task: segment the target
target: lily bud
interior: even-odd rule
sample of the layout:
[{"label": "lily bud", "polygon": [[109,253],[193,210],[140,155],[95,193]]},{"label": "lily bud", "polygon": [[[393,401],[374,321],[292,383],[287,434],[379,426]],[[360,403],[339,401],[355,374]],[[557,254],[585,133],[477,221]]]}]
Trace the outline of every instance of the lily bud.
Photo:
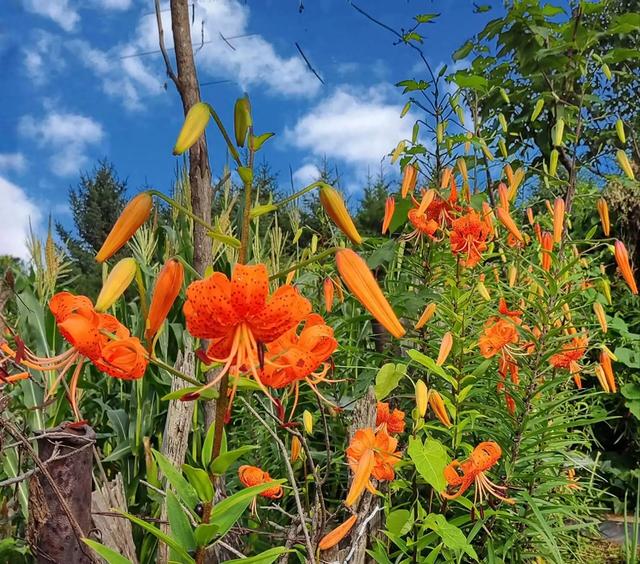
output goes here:
[{"label": "lily bud", "polygon": [[301,451],[301,442],[297,436],[293,436],[291,443],[291,449],[290,460],[292,464],[296,462],[299,459]]},{"label": "lily bud", "polygon": [[406,198],[409,193],[413,194],[416,186],[418,169],[412,164],[407,164],[403,172],[403,177],[401,187],[401,194],[403,199]]},{"label": "lily bud", "polygon": [[550,153],[549,167],[548,170],[550,176],[556,176],[559,156],[559,153],[557,149],[553,149]]},{"label": "lily bud", "polygon": [[311,413],[307,410],[304,410],[303,415],[303,427],[305,431],[309,435],[313,433],[313,417]]},{"label": "lily bud", "polygon": [[629,160],[626,154],[623,150],[618,150],[616,154],[617,159],[622,169],[630,180],[635,180],[635,176]]},{"label": "lily bud", "polygon": [[434,412],[437,418],[447,427],[451,427],[451,422],[443,400],[440,394],[434,390],[429,391],[429,404]]},{"label": "lily bud", "polygon": [[125,291],[133,280],[137,269],[137,264],[134,258],[125,258],[118,262],[111,271],[104,284],[96,301],[95,310],[99,312],[105,311],[111,307]]},{"label": "lily bud", "polygon": [[623,121],[619,118],[618,118],[616,122],[616,129],[617,135],[621,143],[625,144],[626,142],[626,138]]},{"label": "lily bud", "polygon": [[598,302],[594,302],[593,307],[594,312],[604,334],[608,332],[608,326],[604,309],[602,305]]},{"label": "lily bud", "polygon": [[428,401],[429,393],[426,384],[421,380],[417,380],[415,387],[415,394],[416,408],[419,416],[423,418],[426,414],[428,406]]},{"label": "lily bud", "polygon": [[624,244],[617,239],[614,245],[614,253],[615,259],[623,277],[631,290],[632,294],[638,294],[638,290],[629,259],[628,253]]},{"label": "lily bud", "polygon": [[602,388],[605,393],[610,393],[611,391],[605,374],[603,369],[601,365],[595,365],[594,370],[595,374]]},{"label": "lily bud", "polygon": [[564,121],[562,118],[558,118],[558,119],[552,130],[553,144],[555,146],[559,146],[562,144],[564,129]]},{"label": "lily bud", "polygon": [[338,270],[344,282],[362,305],[396,338],[403,337],[405,331],[366,263],[360,256],[350,249],[339,250],[335,257]]},{"label": "lily bud", "polygon": [[468,171],[465,159],[461,157],[457,159],[456,163],[459,171],[462,177],[464,182],[468,182]]},{"label": "lily bud", "polygon": [[617,387],[612,366],[611,358],[607,355],[605,351],[601,351],[600,356],[600,365],[604,374],[609,388],[612,393],[614,393],[617,391]]},{"label": "lily bud", "polygon": [[485,223],[491,228],[492,232],[495,232],[494,225],[494,220],[495,216],[491,207],[486,201],[482,201],[482,218]]},{"label": "lily bud", "polygon": [[422,328],[433,316],[436,310],[436,303],[429,303],[425,308],[422,314],[418,320],[415,325],[415,329],[418,330]]},{"label": "lily bud", "polygon": [[362,238],[358,232],[354,223],[339,192],[327,184],[323,184],[320,189],[320,201],[324,209],[334,223],[349,239],[353,244],[361,244]]},{"label": "lily bud", "polygon": [[355,524],[358,516],[354,514],[349,517],[346,521],[334,529],[322,538],[318,546],[319,550],[323,551],[331,548],[338,544],[348,534]]},{"label": "lily bud", "polygon": [[530,121],[535,121],[542,111],[544,106],[544,99],[541,98],[537,100],[530,118]]},{"label": "lily bud", "polygon": [[440,187],[442,189],[444,189],[448,187],[452,177],[452,172],[453,172],[452,168],[448,167],[446,167],[443,171],[442,173]]},{"label": "lily bud", "polygon": [[517,279],[518,271],[516,265],[512,264],[509,266],[508,273],[508,283],[509,287],[514,287],[516,283]]},{"label": "lily bud", "polygon": [[509,205],[508,190],[506,185],[501,182],[498,186],[498,194],[501,208],[508,212],[509,210]]},{"label": "lily bud", "polygon": [[145,338],[148,343],[151,343],[161,327],[176,299],[182,287],[184,279],[184,269],[181,262],[174,259],[170,259],[165,263],[158,276],[150,306],[146,325]]},{"label": "lily bud", "polygon": [[332,312],[333,307],[334,297],[334,284],[330,278],[325,278],[323,284],[323,288],[325,304],[325,308],[328,313]]},{"label": "lily bud", "polygon": [[285,285],[291,285],[296,275],[297,270],[291,270],[287,275],[285,279]]},{"label": "lily bud", "polygon": [[499,220],[510,233],[517,239],[524,244],[524,238],[510,215],[508,211],[500,207],[496,208],[496,214]]},{"label": "lily bud", "polygon": [[605,236],[609,236],[610,232],[610,223],[609,216],[608,205],[605,199],[601,197],[597,203],[597,209]]},{"label": "lily bud", "polygon": [[608,80],[611,80],[612,76],[612,74],[609,66],[606,63],[601,66],[601,69],[603,73]]},{"label": "lily bud", "polygon": [[545,231],[541,236],[542,256],[542,269],[548,272],[551,266],[551,255],[553,248],[553,239],[550,233]]},{"label": "lily bud", "polygon": [[382,227],[382,234],[384,235],[388,230],[394,214],[395,208],[395,199],[393,196],[389,196],[386,200],[385,205],[385,210]]},{"label": "lily bud", "polygon": [[141,225],[149,218],[152,208],[152,196],[147,192],[143,192],[132,199],[126,206],[114,225],[96,256],[96,262],[101,263],[107,260],[120,250],[134,234]]},{"label": "lily bud", "polygon": [[534,225],[535,222],[532,208],[528,207],[526,211],[527,217],[530,224],[530,225]]},{"label": "lily bud", "polygon": [[558,244],[561,243],[564,226],[565,206],[565,201],[561,198],[556,198],[554,203],[553,224],[553,234],[554,242]]},{"label": "lily bud", "polygon": [[473,135],[469,130],[465,135],[466,140],[464,144],[464,150],[465,154],[468,154],[470,150],[471,146],[471,140],[473,137]]},{"label": "lily bud", "polygon": [[489,292],[484,283],[484,282],[480,281],[479,283],[478,281],[477,288],[478,292],[485,301],[490,301],[491,297]]},{"label": "lily bud", "polygon": [[437,366],[442,366],[446,360],[451,350],[453,343],[453,336],[451,332],[446,332],[442,340],[440,347],[438,356],[436,362]]},{"label": "lily bud", "polygon": [[192,147],[199,139],[205,130],[211,116],[209,106],[202,102],[198,102],[191,107],[188,112],[173,149],[173,155],[180,155]]},{"label": "lily bud", "polygon": [[607,305],[612,305],[612,298],[610,284],[608,279],[602,279],[601,282],[601,289],[607,301]]},{"label": "lily bud", "polygon": [[525,170],[520,166],[515,172],[512,179],[509,184],[509,189],[508,196],[510,201],[513,201],[517,195],[518,189],[524,179],[525,175]]},{"label": "lily bud", "polygon": [[248,97],[245,95],[244,97],[237,99],[234,108],[234,131],[237,147],[244,147],[248,131],[252,124],[251,105]]}]

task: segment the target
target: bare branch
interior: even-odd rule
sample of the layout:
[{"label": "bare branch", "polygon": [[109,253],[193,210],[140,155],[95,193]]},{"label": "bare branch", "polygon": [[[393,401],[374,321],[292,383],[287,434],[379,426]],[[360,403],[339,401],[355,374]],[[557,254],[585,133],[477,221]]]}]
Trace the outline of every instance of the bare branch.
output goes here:
[{"label": "bare branch", "polygon": [[306,64],[309,69],[318,79],[323,85],[325,84],[324,80],[321,77],[311,64],[307,57],[306,56],[297,42],[295,42],[295,45]]},{"label": "bare branch", "polygon": [[155,0],[155,10],[158,29],[160,49],[165,63],[167,74],[180,91],[179,81],[173,70],[164,41],[164,33],[160,5],[160,0]]}]

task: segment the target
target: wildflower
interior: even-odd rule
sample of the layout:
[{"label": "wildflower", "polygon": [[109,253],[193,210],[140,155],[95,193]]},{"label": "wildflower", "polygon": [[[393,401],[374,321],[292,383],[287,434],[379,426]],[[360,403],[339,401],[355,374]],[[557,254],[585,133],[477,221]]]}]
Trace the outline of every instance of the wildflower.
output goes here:
[{"label": "wildflower", "polygon": [[107,260],[115,254],[134,234],[141,225],[149,218],[152,207],[152,198],[149,193],[143,192],[132,199],[123,210],[101,247],[96,256],[96,262],[101,263]]},{"label": "wildflower", "polygon": [[480,217],[475,211],[469,210],[467,214],[453,221],[450,236],[451,251],[455,254],[465,254],[466,258],[461,261],[461,265],[470,268],[478,264],[482,257],[481,253],[487,249],[487,241],[491,234],[491,227],[485,222]]},{"label": "wildflower", "polygon": [[486,358],[490,358],[498,354],[505,354],[509,349],[511,345],[517,343],[519,339],[517,328],[513,321],[494,317],[488,320],[485,324],[484,330],[479,340],[479,346],[481,355]]},{"label": "wildflower", "polygon": [[0,344],[2,351],[27,368],[44,372],[59,370],[59,374],[47,393],[48,398],[54,394],[59,384],[70,369],[75,365],[69,386],[70,401],[75,417],[80,420],[76,395],[79,380],[85,360],[89,360],[98,369],[113,377],[124,379],[137,379],[142,377],[146,369],[148,361],[145,352],[137,338],[131,337],[129,331],[113,316],[97,312],[88,297],[76,296],[66,292],[60,292],[51,298],[49,306],[61,335],[71,346],[68,350],[56,356],[48,358],[38,357],[25,347],[17,353],[10,349],[7,343]]},{"label": "wildflower", "polygon": [[419,416],[423,418],[426,414],[428,405],[428,397],[429,393],[426,384],[422,380],[418,380],[415,385],[415,394],[416,408]]},{"label": "wildflower", "polygon": [[184,269],[180,261],[173,259],[169,259],[165,264],[158,274],[147,318],[145,333],[145,338],[150,344],[157,334],[168,315],[182,287],[184,279]]},{"label": "wildflower", "polygon": [[362,238],[358,232],[354,223],[339,192],[327,184],[322,184],[320,190],[320,201],[325,211],[329,216],[337,227],[347,236],[352,243],[359,244],[362,242]]},{"label": "wildflower", "polygon": [[634,275],[633,270],[630,263],[628,253],[624,244],[617,239],[614,245],[614,254],[616,262],[624,279],[630,288],[632,293],[638,295],[638,290]]},{"label": "wildflower", "polygon": [[353,514],[346,521],[334,529],[322,538],[318,546],[319,550],[327,550],[338,544],[348,534],[355,524],[357,520],[357,515]]},{"label": "wildflower", "polygon": [[408,218],[410,222],[415,229],[407,238],[409,240],[424,235],[434,238],[434,234],[438,230],[439,226],[438,222],[427,214],[429,207],[434,200],[435,194],[435,190],[426,190],[419,205],[414,199],[415,207],[408,211]]},{"label": "wildflower", "polygon": [[191,107],[188,112],[183,125],[180,131],[173,150],[173,155],[179,155],[185,152],[197,142],[205,130],[211,115],[208,104],[202,102],[198,102]]},{"label": "wildflower", "polygon": [[413,194],[417,181],[417,177],[418,169],[412,164],[408,164],[403,171],[403,175],[401,187],[401,194],[403,199],[405,199],[409,193]]},{"label": "wildflower", "polygon": [[393,480],[395,476],[394,467],[400,460],[400,452],[396,451],[397,440],[389,435],[386,430],[382,429],[376,432],[372,429],[366,428],[355,432],[346,451],[347,460],[354,475],[352,484],[346,498],[346,505],[351,506],[355,503],[365,488],[372,490],[371,477],[380,481],[387,480]]},{"label": "wildflower", "polygon": [[382,232],[383,236],[388,230],[390,225],[394,214],[395,208],[395,200],[393,196],[389,196],[385,202],[385,210],[382,227]]},{"label": "wildflower", "polygon": [[137,262],[132,258],[124,258],[115,265],[109,274],[96,300],[95,311],[102,312],[108,310],[119,298],[125,291],[132,282],[137,270]]},{"label": "wildflower", "polygon": [[437,366],[442,366],[446,360],[451,350],[453,343],[453,336],[451,332],[446,332],[443,337],[436,362]]},{"label": "wildflower", "polygon": [[386,429],[388,433],[393,434],[403,433],[405,429],[405,413],[398,409],[391,410],[388,403],[378,402],[377,404],[376,427],[378,429]]},{"label": "wildflower", "polygon": [[475,447],[469,458],[461,463],[457,460],[453,460],[445,469],[444,473],[448,486],[447,491],[440,494],[447,499],[456,499],[465,493],[474,482],[476,487],[474,498],[474,504],[483,502],[484,498],[489,494],[509,504],[515,503],[513,499],[505,498],[507,486],[499,486],[489,480],[485,473],[498,462],[502,454],[501,447],[497,443],[492,442],[482,442]]},{"label": "wildflower", "polygon": [[276,389],[283,388],[289,386],[293,387],[295,394],[293,413],[297,404],[300,381],[304,380],[318,396],[322,398],[316,387],[320,382],[324,381],[330,365],[326,362],[337,348],[337,343],[333,335],[333,329],[326,324],[319,314],[310,314],[305,320],[299,334],[296,326],[285,333],[277,339],[266,345],[266,350],[264,354],[264,365],[259,374],[260,381],[263,385]]},{"label": "wildflower", "polygon": [[361,304],[396,338],[402,337],[406,333],[404,329],[376,281],[372,273],[362,258],[350,249],[343,249],[336,254],[336,264],[343,280]]},{"label": "wildflower", "polygon": [[524,238],[510,215],[508,211],[500,207],[496,208],[496,214],[499,220],[512,235],[518,240],[524,244]]},{"label": "wildflower", "polygon": [[571,340],[563,345],[561,351],[551,356],[550,361],[551,365],[555,368],[560,368],[569,370],[574,374],[576,368],[575,364],[583,357],[589,340],[583,336],[574,336]]},{"label": "wildflower", "polygon": [[600,197],[597,203],[597,209],[605,236],[609,236],[610,232],[610,224],[608,207],[607,202],[604,198]]},{"label": "wildflower", "polygon": [[417,330],[421,329],[434,315],[437,307],[435,303],[429,303],[425,308],[425,309],[416,323],[414,327]]},{"label": "wildflower", "polygon": [[334,284],[330,277],[324,279],[323,285],[323,289],[325,304],[325,308],[328,313],[332,312],[333,307],[334,297]]},{"label": "wildflower", "polygon": [[553,237],[554,243],[561,244],[564,226],[565,206],[565,201],[561,198],[556,198],[554,203],[553,214]]},{"label": "wildflower", "polygon": [[[251,487],[268,483],[273,481],[268,472],[264,471],[258,467],[247,465],[242,465],[238,470],[238,476],[241,483],[246,487]],[[282,497],[284,493],[282,486],[278,483],[272,487],[265,490],[258,495],[270,499],[278,499]]]},{"label": "wildflower", "polygon": [[236,264],[231,279],[217,271],[206,279],[193,282],[187,289],[187,299],[183,308],[189,333],[195,337],[209,340],[205,355],[208,360],[223,363],[223,367],[215,378],[201,389],[182,399],[196,399],[203,390],[213,387],[227,372],[233,376],[232,398],[238,381],[240,370],[249,372],[266,394],[270,397],[258,373],[261,346],[272,343],[299,324],[310,313],[311,305],[294,287],[287,285],[280,286],[273,294],[269,295],[268,273],[263,263],[253,266]]},{"label": "wildflower", "polygon": [[437,418],[447,427],[451,427],[451,422],[443,400],[441,395],[435,390],[430,390],[428,395],[429,399],[429,404],[434,412]]},{"label": "wildflower", "polygon": [[541,244],[542,248],[541,259],[541,265],[543,269],[548,272],[551,267],[552,254],[554,242],[552,235],[548,232],[545,231],[541,236]]}]

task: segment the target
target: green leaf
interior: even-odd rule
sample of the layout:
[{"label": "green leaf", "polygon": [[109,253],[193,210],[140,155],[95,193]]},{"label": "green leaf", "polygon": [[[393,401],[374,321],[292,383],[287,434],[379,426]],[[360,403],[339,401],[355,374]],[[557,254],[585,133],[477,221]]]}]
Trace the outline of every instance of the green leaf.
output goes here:
[{"label": "green leaf", "polygon": [[428,23],[432,21],[436,18],[440,16],[440,14],[436,13],[427,13],[425,14],[421,14],[414,16],[415,20],[419,23],[423,24],[424,23]]},{"label": "green leaf", "polygon": [[210,522],[218,527],[218,536],[224,536],[231,528],[249,506],[255,497],[264,491],[278,484],[284,483],[286,480],[279,480],[243,489],[229,497],[222,500],[214,506],[211,513]]},{"label": "green leaf", "polygon": [[212,474],[220,475],[224,474],[230,465],[232,464],[242,456],[247,453],[258,448],[256,445],[246,445],[219,455],[212,463],[210,469]]},{"label": "green leaf", "polygon": [[396,199],[396,204],[393,217],[390,224],[389,229],[389,233],[393,233],[406,224],[408,216],[408,212],[412,207],[411,198],[403,199]]},{"label": "green leaf", "polygon": [[266,141],[276,134],[272,132],[268,132],[260,135],[251,137],[250,142],[254,151],[258,151]]},{"label": "green leaf", "polygon": [[197,546],[207,546],[211,541],[218,533],[219,528],[217,524],[201,524],[196,527],[194,535]]},{"label": "green leaf", "polygon": [[119,513],[128,519],[133,523],[141,527],[153,535],[168,546],[180,560],[179,561],[185,564],[195,564],[195,562],[184,549],[180,544],[180,543],[153,525],[126,512],[119,511]]},{"label": "green leaf", "polygon": [[163,455],[154,449],[151,450],[161,471],[164,475],[169,483],[175,490],[180,501],[190,508],[195,508],[199,501],[196,491],[182,475],[180,471]]},{"label": "green leaf", "polygon": [[86,544],[93,550],[103,559],[109,564],[132,564],[132,562],[115,551],[98,542],[87,538],[83,538],[82,541]]},{"label": "green leaf", "polygon": [[218,397],[217,391],[210,388],[206,390],[202,391],[202,386],[191,386],[178,389],[167,394],[161,398],[164,401],[177,400],[188,394],[198,392],[201,394],[198,399],[208,400],[215,399]]},{"label": "green leaf", "polygon": [[439,376],[449,383],[455,388],[457,389],[458,383],[455,379],[446,372],[442,367],[437,365],[433,359],[416,350],[409,350],[407,353],[410,358],[423,366],[433,373]]},{"label": "green leaf", "polygon": [[491,5],[487,4],[480,5],[474,4],[474,8],[473,12],[478,14],[482,13],[486,13],[492,9]]},{"label": "green leaf", "polygon": [[481,91],[486,91],[488,87],[488,80],[482,76],[470,74],[464,71],[459,71],[452,76],[454,82],[461,88],[466,88]]},{"label": "green leaf", "polygon": [[614,353],[618,360],[617,361],[625,365],[630,368],[640,368],[640,351],[634,350],[629,349],[624,347],[616,347]]},{"label": "green leaf", "polygon": [[446,487],[446,481],[444,475],[444,470],[448,463],[449,459],[445,447],[439,442],[433,439],[429,439],[423,444],[421,440],[414,437],[410,437],[407,451],[417,470],[424,480],[429,484],[438,492],[444,491]]},{"label": "green leaf", "polygon": [[188,518],[174,493],[168,490],[166,499],[167,509],[167,513],[172,536],[188,551],[192,550],[196,548],[196,543],[192,528]]},{"label": "green leaf", "polygon": [[621,393],[626,399],[633,400],[640,400],[640,384],[636,383],[629,383],[624,385],[621,389]]},{"label": "green leaf", "polygon": [[463,59],[468,56],[471,52],[473,48],[473,43],[470,39],[452,54],[452,58],[455,62]]},{"label": "green leaf", "polygon": [[387,530],[393,534],[401,537],[411,530],[413,523],[412,511],[404,509],[398,509],[398,510],[391,511],[387,517],[386,524]]},{"label": "green leaf", "polygon": [[212,423],[209,428],[205,437],[202,448],[201,455],[201,462],[203,467],[207,468],[211,462],[212,457],[213,445],[215,434],[215,425]]},{"label": "green leaf", "polygon": [[205,470],[193,467],[187,464],[183,464],[182,469],[191,485],[192,485],[201,501],[206,502],[212,501],[213,497],[213,488],[210,477]]},{"label": "green leaf", "polygon": [[251,557],[239,559],[227,560],[225,564],[271,564],[277,560],[279,556],[284,555],[282,554],[293,552],[293,550],[288,549],[285,547],[275,547]]},{"label": "green leaf", "polygon": [[429,514],[424,521],[424,526],[436,532],[441,538],[445,546],[456,551],[463,551],[473,558],[477,561],[478,557],[473,548],[467,540],[463,532],[456,526],[448,522],[444,516],[440,514]]},{"label": "green leaf", "polygon": [[378,401],[381,401],[389,395],[398,385],[403,376],[405,375],[407,366],[403,364],[396,364],[388,363],[383,365],[376,376],[375,387],[375,396]]}]

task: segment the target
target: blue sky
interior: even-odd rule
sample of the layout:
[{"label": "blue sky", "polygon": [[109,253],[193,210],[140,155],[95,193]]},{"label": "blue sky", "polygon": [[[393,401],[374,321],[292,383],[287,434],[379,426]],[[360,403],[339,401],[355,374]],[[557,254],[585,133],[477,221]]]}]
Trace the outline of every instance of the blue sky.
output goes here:
[{"label": "blue sky", "polygon": [[[4,74],[0,103],[0,253],[26,257],[25,239],[29,220],[40,233],[49,214],[68,224],[67,190],[78,183],[80,171],[91,170],[98,159],[107,158],[127,182],[132,195],[147,185],[168,192],[174,180],[177,162],[170,152],[182,120],[181,105],[173,84],[166,78],[160,53],[156,53],[158,41],[152,0],[5,0],[0,11],[0,60]],[[256,130],[277,133],[262,153],[287,188],[290,168],[297,188],[310,182],[325,156],[341,172],[342,186],[352,198],[357,198],[368,173],[377,174],[381,166],[390,178],[398,172],[384,157],[402,137],[409,137],[414,116],[398,117],[404,101],[394,83],[407,78],[427,78],[410,48],[394,45],[394,37],[359,14],[347,0],[306,0],[300,13],[298,0],[195,0],[193,43],[206,42],[196,54],[203,98],[214,106],[230,129],[233,101],[245,91],[251,96]],[[474,14],[472,0],[358,0],[361,8],[395,29],[408,28],[415,13],[441,13],[437,23],[423,27],[426,36],[424,50],[433,66],[451,62],[450,54],[497,13]],[[214,176],[219,174],[228,158],[212,127],[208,134]],[[324,85],[310,72],[296,50],[297,41],[325,81]],[[169,12],[163,12],[167,44],[171,46]],[[220,38],[220,33],[229,39],[233,49]]]}]

